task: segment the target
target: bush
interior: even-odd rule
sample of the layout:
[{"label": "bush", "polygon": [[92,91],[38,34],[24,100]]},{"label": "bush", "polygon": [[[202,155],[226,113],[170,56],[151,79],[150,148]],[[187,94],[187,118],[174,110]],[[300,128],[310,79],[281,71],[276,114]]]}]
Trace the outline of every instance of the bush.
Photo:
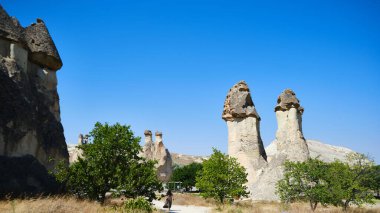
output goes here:
[{"label": "bush", "polygon": [[153,212],[153,209],[150,202],[145,199],[146,198],[141,197],[137,197],[137,198],[127,200],[124,206],[125,211],[128,212],[134,212],[132,213],[139,212],[145,212],[149,213]]}]

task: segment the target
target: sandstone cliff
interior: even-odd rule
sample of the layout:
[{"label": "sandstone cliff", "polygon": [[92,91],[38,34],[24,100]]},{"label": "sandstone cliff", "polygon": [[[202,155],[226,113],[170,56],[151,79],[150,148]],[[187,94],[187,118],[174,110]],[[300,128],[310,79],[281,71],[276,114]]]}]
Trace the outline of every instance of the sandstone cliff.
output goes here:
[{"label": "sandstone cliff", "polygon": [[36,23],[24,29],[15,18],[11,18],[0,5],[0,156],[7,156],[11,158],[3,158],[9,160],[29,155],[35,158],[48,169],[52,169],[58,160],[62,160],[68,163],[68,153],[62,126],[60,122],[60,116],[59,97],[57,91],[57,82],[56,71],[61,68],[62,64],[60,57],[52,39],[43,21],[38,18]]}]

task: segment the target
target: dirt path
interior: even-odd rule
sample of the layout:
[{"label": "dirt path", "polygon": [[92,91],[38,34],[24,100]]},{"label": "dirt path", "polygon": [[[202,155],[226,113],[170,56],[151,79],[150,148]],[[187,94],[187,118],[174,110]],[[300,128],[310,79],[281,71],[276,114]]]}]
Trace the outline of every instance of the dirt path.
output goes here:
[{"label": "dirt path", "polygon": [[[170,213],[209,213],[211,212],[211,208],[209,207],[196,206],[188,205],[172,205],[172,207],[170,211]],[[165,210],[165,212],[169,212],[168,209],[166,209],[162,208],[165,202],[154,200],[153,203],[156,208],[160,210]]]}]

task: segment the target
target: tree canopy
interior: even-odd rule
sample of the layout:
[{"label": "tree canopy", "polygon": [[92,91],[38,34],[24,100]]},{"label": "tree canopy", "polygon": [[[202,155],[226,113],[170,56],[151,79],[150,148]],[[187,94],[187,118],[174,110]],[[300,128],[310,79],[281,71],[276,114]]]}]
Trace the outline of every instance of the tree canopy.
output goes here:
[{"label": "tree canopy", "polygon": [[299,200],[304,201],[308,201],[313,212],[319,203],[325,204],[328,203],[329,197],[328,190],[328,186],[325,180],[327,179],[326,173],[328,165],[320,160],[316,159],[309,159],[304,162],[293,162],[287,161],[284,165],[284,178],[278,182],[277,187],[277,192],[279,195],[281,200],[287,202],[293,202]]},{"label": "tree canopy", "polygon": [[349,207],[350,203],[360,206],[365,203],[372,203],[373,195],[367,183],[371,182],[373,178],[371,175],[371,172],[373,168],[373,161],[363,154],[357,153],[352,153],[347,156],[347,162],[336,161],[330,164],[328,173],[328,177],[327,181],[329,186],[329,191],[332,198],[330,203],[337,206],[341,206],[345,211]]},{"label": "tree canopy", "polygon": [[182,187],[183,187],[188,191],[193,187],[195,186],[196,182],[196,175],[198,171],[202,170],[202,164],[193,162],[191,164],[180,167],[178,166],[174,168],[173,173],[171,179],[171,181],[178,181],[182,182]]},{"label": "tree canopy", "polygon": [[342,207],[345,212],[351,203],[359,206],[365,203],[372,203],[373,194],[371,191],[371,186],[374,185],[374,171],[373,161],[369,160],[367,156],[357,153],[352,153],[347,156],[346,162],[342,162],[337,160],[330,163],[323,162],[318,159],[309,159],[304,162],[285,162],[284,178],[277,183],[277,193],[283,202],[305,201],[309,202],[312,210],[314,211],[319,203],[326,205],[328,204]]},{"label": "tree canopy", "polygon": [[213,198],[217,200],[223,204],[226,198],[245,197],[248,195],[247,188],[244,184],[247,182],[247,174],[245,168],[238,163],[236,158],[230,157],[222,153],[218,150],[214,148],[213,153],[209,159],[204,161],[202,170],[198,172],[196,179],[196,186],[201,192],[201,196],[205,197],[209,197]]},{"label": "tree canopy", "polygon": [[82,156],[68,168],[60,167],[56,176],[59,181],[65,184],[68,191],[82,197],[104,201],[105,194],[111,190],[116,190],[117,192],[126,196],[135,198],[139,196],[144,196],[151,200],[156,197],[154,192],[162,190],[162,185],[157,178],[156,173],[154,168],[155,162],[140,157],[141,146],[139,145],[140,137],[135,137],[129,126],[121,125],[117,123],[114,125],[102,124],[98,122],[90,133],[90,141],[88,144],[80,145],[79,148],[82,152]]}]

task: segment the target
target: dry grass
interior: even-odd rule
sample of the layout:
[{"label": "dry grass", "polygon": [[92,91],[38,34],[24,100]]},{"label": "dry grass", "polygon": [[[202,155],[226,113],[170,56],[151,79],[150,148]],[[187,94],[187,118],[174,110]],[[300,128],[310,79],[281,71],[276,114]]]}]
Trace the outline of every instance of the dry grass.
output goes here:
[{"label": "dry grass", "polygon": [[36,198],[22,199],[4,200],[0,201],[0,212],[13,212],[17,213],[32,212],[55,213],[78,212],[88,213],[93,212],[107,212],[107,207],[103,207],[98,203],[93,201],[83,200],[79,200],[73,197],[59,197],[53,196],[55,197],[44,197]]},{"label": "dry grass", "polygon": [[[312,212],[308,204],[306,203],[296,203],[289,205],[285,205],[280,203],[274,202],[260,202],[256,203],[246,202],[241,202],[235,205],[227,205],[221,206],[214,208],[213,212],[228,213],[276,213],[280,212],[295,213],[299,213]],[[372,207],[362,208],[352,207],[346,212],[351,213],[380,213],[380,207]],[[337,207],[330,206],[328,207],[318,206],[314,213],[339,213],[343,212],[341,208]]]},{"label": "dry grass", "polygon": [[[122,206],[124,199],[122,198],[109,200],[104,206],[99,203],[94,201],[76,199],[75,197],[65,196],[52,196],[50,197],[45,197],[24,199],[0,200],[0,212],[11,213],[37,212],[40,213],[67,213],[78,212],[82,213],[111,212],[123,212]],[[297,213],[311,212],[308,203],[297,203],[286,206],[280,203],[274,202],[266,202],[252,203],[247,201],[238,203],[234,205],[230,205],[218,206],[216,202],[210,199],[205,200],[197,194],[184,194],[175,193],[173,205],[185,205],[204,206],[211,207],[215,213],[267,213],[276,213],[280,212]],[[362,208],[350,208],[348,212],[351,213],[380,213],[380,205],[375,205],[377,206]],[[333,207],[328,207],[318,206],[315,212],[318,213],[335,213],[342,212],[341,208]]]},{"label": "dry grass", "polygon": [[49,197],[45,197],[22,199],[0,200],[0,212],[3,213],[68,213],[94,213],[123,212],[123,207],[117,207],[124,203],[114,199],[107,202],[106,201],[106,205],[101,205],[99,202],[86,200],[81,200],[74,197],[68,196],[53,196]]},{"label": "dry grass", "polygon": [[178,193],[174,193],[173,199],[174,197],[173,204],[176,205],[190,205],[197,206],[214,207],[217,205],[215,201],[212,199],[205,199],[199,196],[199,194],[195,194]]},{"label": "dry grass", "polygon": [[[308,203],[296,203],[289,205],[285,205],[281,203],[275,202],[259,202],[253,203],[250,201],[241,201],[234,205],[230,205],[218,206],[217,202],[211,199],[205,199],[199,196],[199,194],[186,194],[174,193],[174,199],[173,204],[178,205],[188,205],[201,206],[212,207],[215,213],[219,212],[224,213],[277,213],[281,212],[296,213],[312,212]],[[352,207],[346,212],[353,213],[380,213],[380,205],[375,205],[377,206],[362,208]],[[338,213],[343,212],[341,208],[332,206],[326,207],[319,205],[314,213]]]}]

